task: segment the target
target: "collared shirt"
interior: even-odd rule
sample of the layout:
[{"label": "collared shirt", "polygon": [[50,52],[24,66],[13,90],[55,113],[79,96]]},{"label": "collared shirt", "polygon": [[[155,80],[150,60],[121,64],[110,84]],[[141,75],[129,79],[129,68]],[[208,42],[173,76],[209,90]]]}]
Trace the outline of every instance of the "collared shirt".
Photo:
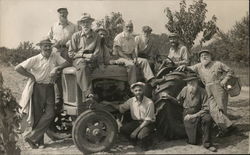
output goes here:
[{"label": "collared shirt", "polygon": [[66,44],[71,38],[71,37],[74,33],[78,31],[78,29],[76,25],[68,21],[69,22],[65,25],[60,24],[60,22],[55,23],[51,28],[48,35],[51,40],[60,41],[61,46],[62,45],[66,45]]},{"label": "collared shirt", "polygon": [[81,52],[83,52],[83,50],[88,50],[93,52],[90,52],[96,55],[99,50],[100,46],[100,38],[98,34],[92,30],[91,30],[87,33],[89,34],[86,34],[82,31],[77,32],[73,34],[71,39],[69,48],[69,52],[73,52],[72,51],[76,53]]},{"label": "collared shirt", "polygon": [[155,121],[155,114],[154,105],[153,101],[145,96],[144,95],[142,102],[137,101],[136,97],[133,97],[128,100],[124,103],[119,106],[119,111],[122,113],[130,109],[132,119],[135,120],[142,120]]},{"label": "collared shirt", "polygon": [[125,54],[132,54],[134,51],[136,46],[135,39],[135,38],[132,34],[128,37],[126,37],[125,32],[122,32],[116,36],[114,40],[114,47],[117,46],[119,46],[124,53]]},{"label": "collared shirt", "polygon": [[184,109],[194,109],[195,112],[197,112],[201,110],[207,112],[209,111],[209,107],[208,102],[209,102],[208,97],[206,92],[204,88],[198,87],[199,88],[195,91],[197,92],[192,92],[189,88],[188,90],[188,86],[184,87],[177,97],[177,99],[182,105]]},{"label": "collared shirt", "polygon": [[211,83],[217,82],[222,80],[225,77],[229,77],[233,75],[234,74],[233,72],[228,66],[221,62],[217,61],[211,61],[206,67],[200,63],[194,65],[189,67],[192,70],[199,74],[200,77],[202,81],[205,85]]},{"label": "collared shirt", "polygon": [[41,83],[47,84],[51,83],[50,74],[51,71],[57,66],[62,64],[66,62],[66,60],[61,57],[58,53],[52,52],[49,58],[48,59],[43,56],[42,55],[41,53],[26,60],[19,64],[21,66],[30,72],[35,76],[36,80],[36,82]]},{"label": "collared shirt", "polygon": [[175,50],[172,46],[169,51],[168,57],[174,61],[177,65],[184,65],[182,64],[188,65],[189,61],[189,57],[187,48],[184,46],[180,46],[176,49]]}]

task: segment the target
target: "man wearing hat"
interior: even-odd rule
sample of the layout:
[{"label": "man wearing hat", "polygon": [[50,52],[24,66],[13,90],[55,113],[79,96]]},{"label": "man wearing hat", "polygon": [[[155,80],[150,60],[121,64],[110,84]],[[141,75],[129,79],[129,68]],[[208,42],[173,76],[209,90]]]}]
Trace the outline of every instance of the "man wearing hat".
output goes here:
[{"label": "man wearing hat", "polygon": [[145,96],[144,95],[144,90],[145,84],[141,82],[138,82],[131,85],[131,90],[134,95],[135,96],[129,99],[124,103],[119,105],[115,105],[111,104],[113,107],[117,109],[122,113],[127,112],[125,111],[130,110],[132,121],[127,123],[123,124],[120,130],[121,134],[122,133],[130,139],[135,141],[140,140],[143,148],[144,146],[146,150],[150,145],[153,139],[150,139],[150,135],[154,129],[154,123],[153,123],[155,120],[154,105],[153,101]]},{"label": "man wearing hat", "polygon": [[212,61],[212,54],[209,50],[205,49],[202,49],[199,53],[200,63],[196,64],[192,66],[187,66],[183,65],[177,68],[177,70],[182,71],[186,69],[196,72],[200,76],[201,80],[204,84],[206,86],[206,90],[209,98],[211,101],[209,105],[210,107],[210,113],[212,117],[215,122],[219,127],[221,129],[218,135],[216,136],[222,136],[227,134],[236,129],[232,124],[232,123],[227,116],[227,114],[228,94],[224,88],[228,80],[232,77],[234,73],[233,72],[228,66],[221,62],[217,61]]},{"label": "man wearing hat", "polygon": [[184,120],[184,125],[188,138],[188,143],[190,144],[197,145],[198,143],[199,135],[200,127],[201,125],[202,133],[202,143],[205,148],[210,150],[211,151],[215,152],[216,148],[212,146],[211,139],[211,129],[212,119],[209,113],[209,100],[207,94],[205,90],[199,86],[199,78],[195,75],[197,74],[191,74],[185,79],[183,80],[187,82],[187,86],[184,87],[181,91],[177,97],[177,101],[175,98],[171,97],[169,98],[174,100],[184,108],[183,114]]},{"label": "man wearing hat", "polygon": [[150,64],[152,70],[153,68],[154,70],[154,62],[156,61],[156,57],[158,54],[158,48],[155,47],[154,44],[153,40],[151,36],[152,28],[148,26],[143,26],[142,29],[143,34],[135,37],[136,46],[135,51],[136,58],[137,57],[143,58],[147,59]]},{"label": "man wearing hat", "polygon": [[154,79],[154,75],[147,60],[148,59],[141,58],[137,58],[135,54],[135,50],[136,46],[135,38],[133,34],[133,24],[131,20],[125,22],[123,32],[122,32],[115,37],[114,41],[113,50],[115,54],[119,57],[116,61],[117,64],[124,64],[128,69],[129,79],[129,83],[131,84],[137,81],[136,72],[136,66],[139,66],[141,69],[146,80],[146,81],[150,83]]},{"label": "man wearing hat", "polygon": [[[188,65],[189,63],[189,54],[187,48],[183,45],[181,45],[179,41],[178,34],[176,33],[170,33],[169,35],[170,47],[171,45],[169,52],[168,57],[173,60],[173,61],[177,66],[184,65]],[[169,63],[171,62],[167,59],[165,60]]]},{"label": "man wearing hat", "polygon": [[[40,146],[44,147],[44,142],[43,138],[45,133],[54,117],[55,112],[54,111],[55,102],[54,85],[54,80],[55,73],[65,67],[69,66],[69,63],[59,55],[52,51],[52,45],[53,45],[49,39],[41,40],[37,45],[41,48],[41,53],[28,59],[16,66],[15,70],[22,75],[29,78],[26,86],[27,90],[23,93],[19,104],[23,107],[22,112],[30,112],[29,115],[33,121],[31,126],[33,130],[26,136],[25,141],[29,143],[32,148],[37,148]],[[28,106],[29,110],[25,110]],[[21,103],[26,102],[27,103]]]},{"label": "man wearing hat", "polygon": [[[68,12],[67,8],[58,8],[57,10],[59,19],[50,29],[48,34],[48,38],[54,43],[55,50],[65,59],[69,62],[71,62],[70,58],[68,56],[68,49],[67,44],[73,34],[74,33],[78,31],[78,30],[77,26],[68,20]],[[62,104],[63,100],[61,99],[63,98],[62,87],[61,76],[59,76],[56,82],[56,90],[55,88],[56,94],[56,103],[58,104]]]},{"label": "man wearing hat", "polygon": [[82,92],[82,101],[84,102],[86,101],[86,97],[87,97],[91,94],[89,76],[95,67],[97,67],[98,58],[100,53],[100,49],[101,39],[99,35],[94,31],[93,31],[91,27],[94,20],[88,13],[83,13],[81,17],[78,21],[78,22],[81,27],[81,31],[79,31],[73,34],[70,43],[68,52],[69,56],[69,57],[73,59],[73,65],[76,69],[76,76],[77,82]]},{"label": "man wearing hat", "polygon": [[68,20],[68,12],[67,8],[59,8],[57,9],[59,21],[54,24],[51,28],[48,35],[50,40],[54,43],[54,47],[57,49],[57,52],[60,52],[61,56],[66,59],[70,59],[68,58],[67,49],[67,43],[71,38],[74,33],[78,31],[78,30],[77,26]]}]

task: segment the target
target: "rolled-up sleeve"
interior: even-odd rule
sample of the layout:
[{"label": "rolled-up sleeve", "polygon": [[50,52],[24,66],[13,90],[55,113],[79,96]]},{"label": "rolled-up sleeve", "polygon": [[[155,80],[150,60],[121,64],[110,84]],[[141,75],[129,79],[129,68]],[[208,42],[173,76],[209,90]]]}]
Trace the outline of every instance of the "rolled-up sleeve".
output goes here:
[{"label": "rolled-up sleeve", "polygon": [[154,122],[155,120],[155,110],[154,103],[152,102],[150,102],[147,108],[145,119],[145,120]]},{"label": "rolled-up sleeve", "polygon": [[223,63],[220,62],[220,69],[226,73],[225,78],[229,79],[230,78],[234,75],[234,74],[233,70]]},{"label": "rolled-up sleeve", "polygon": [[26,69],[29,70],[34,66],[36,62],[34,58],[35,57],[32,57],[28,59],[19,64],[18,66],[21,66]]},{"label": "rolled-up sleeve", "polygon": [[119,46],[117,47],[122,47],[122,42],[120,34],[118,34],[114,39],[114,47]]},{"label": "rolled-up sleeve", "polygon": [[118,109],[119,108],[120,113],[123,113],[130,109],[130,105],[132,101],[130,98],[129,100],[128,100],[124,103],[120,105],[119,105]]}]

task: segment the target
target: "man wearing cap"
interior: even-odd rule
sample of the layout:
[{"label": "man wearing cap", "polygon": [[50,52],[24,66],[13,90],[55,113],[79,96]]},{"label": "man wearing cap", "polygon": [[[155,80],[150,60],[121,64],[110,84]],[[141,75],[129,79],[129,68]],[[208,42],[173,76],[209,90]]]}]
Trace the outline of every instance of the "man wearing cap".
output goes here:
[{"label": "man wearing cap", "polygon": [[[59,8],[57,9],[59,21],[54,24],[50,29],[49,34],[48,32],[48,37],[54,44],[54,46],[57,52],[65,59],[69,62],[71,62],[70,58],[68,56],[68,49],[67,44],[73,34],[74,33],[78,31],[78,30],[77,26],[68,20],[68,12],[67,8]],[[56,94],[56,103],[58,104],[62,104],[62,100],[63,96],[62,91],[62,87],[61,76],[59,76],[56,82],[55,88]]]},{"label": "man wearing cap", "polygon": [[55,112],[54,111],[55,102],[54,85],[54,80],[55,73],[65,67],[69,66],[69,63],[59,55],[52,51],[52,42],[48,39],[46,39],[41,41],[36,45],[40,46],[41,53],[28,59],[16,66],[15,70],[22,75],[29,78],[27,85],[30,83],[30,89],[26,92],[32,92],[24,94],[26,95],[30,94],[30,96],[25,96],[29,98],[26,103],[20,105],[27,104],[22,108],[26,108],[30,101],[31,105],[29,106],[31,113],[28,114],[32,116],[33,123],[32,126],[32,130],[24,140],[29,143],[32,148],[38,148],[39,145],[44,146],[44,142],[43,138],[45,133],[54,117]]},{"label": "man wearing cap", "polygon": [[136,65],[140,67],[147,82],[151,82],[154,77],[154,75],[147,60],[148,59],[141,58],[137,58],[135,54],[135,50],[136,46],[135,38],[133,34],[133,25],[132,21],[128,21],[124,23],[124,28],[123,32],[122,32],[116,36],[114,40],[114,44],[113,48],[115,55],[116,53],[119,58],[116,61],[117,64],[124,64],[127,68],[128,66],[129,82],[131,84],[137,81],[136,72]]},{"label": "man wearing cap", "polygon": [[153,68],[154,70],[154,62],[156,61],[156,57],[158,54],[158,50],[154,45],[153,38],[151,36],[152,28],[148,26],[143,26],[142,29],[143,34],[135,37],[136,46],[135,51],[135,56],[138,57],[147,59],[149,62],[152,70]]},{"label": "man wearing cap", "polygon": [[[181,45],[179,41],[178,34],[176,33],[171,33],[169,34],[170,46],[171,46],[169,52],[168,56],[177,66],[184,65],[188,65],[189,63],[189,54],[187,48],[183,45]],[[167,59],[166,58],[166,62],[170,63],[171,62]]]},{"label": "man wearing cap", "polygon": [[135,96],[129,99],[124,103],[119,105],[115,105],[111,104],[113,107],[117,109],[122,113],[127,112],[125,111],[130,110],[132,121],[127,123],[123,124],[120,130],[120,132],[127,136],[132,140],[140,140],[142,145],[146,149],[147,149],[152,141],[152,139],[150,139],[150,135],[154,129],[155,114],[154,113],[154,105],[153,101],[145,96],[144,95],[144,90],[145,84],[141,82],[138,82],[131,85],[131,90],[134,95]]},{"label": "man wearing cap", "polygon": [[68,57],[67,51],[67,47],[66,45],[67,43],[71,38],[74,33],[78,31],[78,30],[77,26],[68,20],[68,12],[67,8],[60,8],[57,10],[58,14],[59,21],[54,24],[51,28],[48,35],[50,40],[53,42],[54,42],[54,46],[61,55],[61,56],[69,61],[70,60]]},{"label": "man wearing cap", "polygon": [[94,20],[88,13],[83,13],[81,17],[78,22],[82,29],[82,30],[73,34],[70,43],[68,52],[69,56],[69,57],[73,59],[73,65],[76,69],[76,76],[77,82],[82,92],[82,101],[85,102],[87,97],[91,94],[89,76],[95,67],[97,67],[97,59],[100,53],[100,49],[101,39],[99,35],[95,32],[93,31],[91,27]]},{"label": "man wearing cap", "polygon": [[199,52],[200,63],[196,64],[192,66],[187,66],[183,65],[177,68],[177,70],[182,71],[186,69],[196,72],[200,77],[202,82],[203,82],[206,87],[206,89],[208,96],[211,100],[210,105],[210,113],[212,117],[215,122],[219,127],[222,131],[216,136],[222,136],[227,134],[234,130],[235,128],[232,124],[232,123],[227,116],[227,114],[228,94],[224,88],[228,80],[232,77],[234,73],[233,72],[228,66],[221,62],[217,61],[212,61],[212,55],[210,51],[206,49],[204,49]]},{"label": "man wearing cap", "polygon": [[211,139],[211,131],[212,119],[209,113],[209,100],[207,94],[205,90],[199,86],[199,79],[196,74],[191,74],[185,79],[183,80],[187,82],[187,86],[184,87],[181,91],[177,97],[177,101],[176,99],[170,96],[169,97],[174,100],[184,108],[183,114],[184,120],[184,125],[188,138],[188,143],[190,144],[197,145],[198,143],[198,139],[201,138],[198,134],[200,129],[200,125],[201,125],[202,133],[202,143],[205,148],[210,150],[211,151],[215,152],[216,148],[212,146]]}]

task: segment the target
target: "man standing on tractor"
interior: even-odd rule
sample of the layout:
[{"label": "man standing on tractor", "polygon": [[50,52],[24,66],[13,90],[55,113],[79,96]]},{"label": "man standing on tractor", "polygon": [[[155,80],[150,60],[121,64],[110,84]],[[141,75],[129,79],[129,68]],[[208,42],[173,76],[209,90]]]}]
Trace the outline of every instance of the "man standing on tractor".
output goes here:
[{"label": "man standing on tractor", "polygon": [[154,46],[154,44],[152,36],[151,37],[152,28],[148,26],[143,26],[142,29],[143,34],[135,37],[136,46],[135,51],[136,58],[137,57],[144,58],[148,60],[150,65],[151,69],[154,69],[154,64],[156,60],[156,58],[158,54],[158,48]]},{"label": "man standing on tractor", "polygon": [[82,16],[78,22],[82,29],[82,30],[73,34],[70,43],[68,52],[69,56],[69,57],[73,59],[73,65],[76,69],[76,77],[77,83],[79,86],[82,92],[82,101],[85,102],[87,97],[93,92],[91,92],[90,81],[89,76],[93,70],[97,67],[97,59],[100,52],[100,48],[101,40],[100,36],[95,32],[93,31],[91,27],[94,20],[89,14],[83,12]]},{"label": "man standing on tractor", "polygon": [[52,51],[52,45],[51,40],[47,39],[39,42],[37,45],[40,46],[41,53],[28,59],[16,66],[15,70],[22,75],[29,78],[29,81],[28,81],[21,98],[20,103],[22,107],[22,112],[28,112],[28,118],[33,121],[31,125],[32,131],[26,136],[25,141],[29,143],[32,148],[37,148],[39,147],[44,148],[44,134],[47,130],[51,122],[54,118],[55,113],[54,110],[55,103],[54,82],[55,74],[57,71],[69,66],[70,64],[64,59],[59,55]]},{"label": "man standing on tractor", "polygon": [[225,89],[227,81],[232,77],[234,73],[233,72],[229,67],[221,62],[212,60],[212,53],[208,50],[204,49],[199,52],[200,63],[190,66],[183,65],[178,67],[177,70],[179,71],[183,71],[187,69],[195,72],[200,76],[201,80],[205,86],[208,96],[211,101],[209,105],[210,107],[210,113],[212,117],[215,122],[219,127],[220,131],[217,135],[217,137],[223,136],[227,135],[236,129],[237,129],[229,119],[227,116],[228,92]]},{"label": "man standing on tractor", "polygon": [[[189,63],[189,54],[187,48],[183,45],[181,45],[179,41],[178,34],[176,33],[171,33],[169,34],[170,46],[171,46],[169,52],[168,56],[177,66],[184,65],[188,65]],[[171,63],[170,60],[166,59],[165,61],[168,63]]]},{"label": "man standing on tractor", "polygon": [[147,80],[145,81],[151,83],[154,78],[154,75],[147,60],[148,59],[140,58],[136,57],[135,51],[136,45],[135,38],[133,34],[133,25],[132,21],[128,21],[124,23],[124,28],[123,32],[122,32],[115,37],[114,42],[113,48],[114,52],[119,58],[116,60],[115,61],[116,64],[124,64],[128,69],[129,79],[129,83],[132,84],[136,82],[137,82],[136,71],[136,66],[139,66],[143,73],[144,77]]},{"label": "man standing on tractor", "polygon": [[154,105],[153,101],[145,96],[144,95],[144,90],[145,84],[141,82],[138,82],[131,85],[131,90],[134,95],[135,96],[129,99],[124,103],[119,105],[111,104],[113,107],[117,109],[122,113],[127,112],[125,111],[130,110],[132,121],[124,124],[122,126],[120,129],[120,132],[130,139],[137,143],[138,139],[140,143],[143,148],[148,149],[149,146],[151,146],[152,142],[151,136],[154,129],[155,114]]},{"label": "man standing on tractor", "polygon": [[[54,24],[51,28],[49,32],[48,37],[54,44],[53,46],[60,55],[69,62],[71,62],[71,60],[68,56],[68,49],[67,44],[68,42],[71,38],[74,33],[78,31],[78,30],[77,26],[68,20],[68,12],[67,8],[59,8],[57,9],[59,21]],[[58,105],[62,105],[63,100],[62,85],[61,77],[60,75],[56,81],[55,90],[56,100],[56,104]]]}]

